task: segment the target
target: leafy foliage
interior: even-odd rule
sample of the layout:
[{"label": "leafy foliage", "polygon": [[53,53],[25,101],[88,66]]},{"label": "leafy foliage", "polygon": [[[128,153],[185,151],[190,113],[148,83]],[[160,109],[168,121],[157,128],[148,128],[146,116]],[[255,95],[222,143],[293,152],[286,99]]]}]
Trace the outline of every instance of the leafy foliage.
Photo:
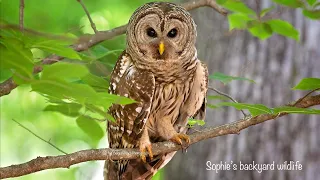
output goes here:
[{"label": "leafy foliage", "polygon": [[299,32],[289,23],[285,21],[278,19],[273,19],[268,21],[267,20],[267,24],[269,24],[273,32],[275,32],[284,36],[286,36],[294,39],[298,41],[299,39]]},{"label": "leafy foliage", "polygon": [[[273,6],[263,9],[259,12],[256,12],[245,4],[244,2],[236,0],[221,0],[216,2],[224,7],[228,9],[232,12],[228,16],[229,26],[229,30],[248,30],[253,36],[257,37],[262,40],[268,39],[274,33],[294,39],[299,41],[299,33],[289,22],[279,19],[275,19],[270,17],[266,17],[266,15],[272,13],[272,11],[276,9],[275,6]],[[311,19],[320,19],[320,15],[319,2],[317,4],[315,0],[308,0],[306,5],[303,1],[297,0],[272,0],[277,4],[291,8],[302,8],[303,15]]]},{"label": "leafy foliage", "polygon": [[298,90],[314,90],[320,88],[320,78],[306,78],[302,79],[294,88],[293,86],[293,89]]},{"label": "leafy foliage", "polygon": [[[212,105],[213,110],[214,109],[218,107],[220,107],[227,106],[236,108],[237,110],[241,110],[246,109],[249,111],[252,116],[257,116],[263,114],[272,114],[276,115],[283,112],[287,113],[306,114],[320,114],[320,110],[308,108],[301,108],[289,106],[284,106],[280,107],[270,108],[262,104],[251,104],[245,103],[225,102],[221,102],[216,105]],[[320,79],[318,78],[304,78],[292,89],[299,90],[316,90],[320,88]]]},{"label": "leafy foliage", "polygon": [[202,126],[205,125],[205,121],[204,120],[190,119],[189,118],[188,123],[189,127],[192,127],[196,125]]},{"label": "leafy foliage", "polygon": [[272,109],[269,108],[262,104],[251,104],[243,103],[225,102],[221,102],[223,103],[219,103],[218,106],[230,106],[235,108],[239,110],[248,109],[252,116],[256,116],[262,114],[271,114],[273,113]]},{"label": "leafy foliage", "polygon": [[[23,34],[14,26],[4,26],[5,28],[0,30],[0,37],[1,70],[12,71],[14,81],[18,84],[30,84],[32,91],[37,92],[44,96],[47,100],[48,104],[43,110],[45,112],[56,112],[76,119],[76,124],[92,139],[88,143],[95,147],[104,134],[104,130],[100,126],[98,122],[108,120],[114,121],[113,117],[107,113],[109,107],[114,103],[125,105],[126,104],[134,103],[134,101],[125,97],[121,97],[116,95],[108,94],[108,76],[104,76],[98,75],[90,65],[95,63],[106,57],[118,52],[120,50],[110,50],[101,45],[96,46],[83,53],[79,53],[70,48],[72,42],[68,36],[44,36],[30,33],[28,30]],[[33,74],[33,69],[39,62],[34,58],[39,51],[46,53],[52,53],[64,57],[64,59],[51,65],[42,65],[42,72],[38,75]]]}]

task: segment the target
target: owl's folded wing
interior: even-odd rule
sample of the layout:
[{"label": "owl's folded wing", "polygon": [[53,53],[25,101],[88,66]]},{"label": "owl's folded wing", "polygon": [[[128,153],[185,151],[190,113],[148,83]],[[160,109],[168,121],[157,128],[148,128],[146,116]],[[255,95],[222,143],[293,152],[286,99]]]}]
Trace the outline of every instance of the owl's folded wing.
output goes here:
[{"label": "owl's folded wing", "polygon": [[155,81],[154,77],[150,72],[136,68],[132,63],[130,55],[123,53],[120,58],[116,64],[110,79],[110,84],[109,91],[111,94],[115,94],[133,99],[136,103],[125,105],[113,104],[111,108],[109,109],[109,113],[113,116],[116,122],[109,122],[108,129],[110,148],[130,148],[137,147],[139,138],[141,137],[141,133],[148,118],[150,113],[151,104],[154,92],[155,86]]}]

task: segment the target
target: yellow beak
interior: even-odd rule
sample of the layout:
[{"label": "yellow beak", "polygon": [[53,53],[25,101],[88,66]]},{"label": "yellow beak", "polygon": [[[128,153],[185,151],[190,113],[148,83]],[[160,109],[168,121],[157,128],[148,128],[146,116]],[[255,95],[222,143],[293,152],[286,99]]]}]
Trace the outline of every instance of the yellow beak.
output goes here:
[{"label": "yellow beak", "polygon": [[165,48],[164,43],[161,41],[160,40],[159,49],[158,49],[161,56],[164,52],[165,50]]}]

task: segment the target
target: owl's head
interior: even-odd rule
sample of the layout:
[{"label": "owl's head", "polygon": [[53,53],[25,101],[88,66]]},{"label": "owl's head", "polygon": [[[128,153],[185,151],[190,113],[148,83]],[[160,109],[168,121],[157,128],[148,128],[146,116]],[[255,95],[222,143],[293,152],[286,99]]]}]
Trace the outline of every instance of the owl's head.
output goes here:
[{"label": "owl's head", "polygon": [[175,61],[182,61],[191,60],[196,54],[195,46],[196,32],[196,26],[190,14],[182,7],[171,3],[163,2],[151,3],[147,3],[136,10],[129,21],[127,31],[127,50],[136,61],[143,61],[143,63],[169,63]]}]

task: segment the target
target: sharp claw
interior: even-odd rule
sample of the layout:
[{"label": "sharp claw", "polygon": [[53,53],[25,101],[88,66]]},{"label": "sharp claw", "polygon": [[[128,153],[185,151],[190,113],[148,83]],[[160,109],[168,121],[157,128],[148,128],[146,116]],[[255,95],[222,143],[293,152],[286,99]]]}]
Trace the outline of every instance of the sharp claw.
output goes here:
[{"label": "sharp claw", "polygon": [[146,148],[140,147],[140,151],[141,153],[140,157],[143,162],[146,163],[145,149]]},{"label": "sharp claw", "polygon": [[152,147],[150,143],[147,147],[147,150],[149,154],[150,159],[152,160],[153,158]]},{"label": "sharp claw", "polygon": [[148,144],[148,145],[140,147],[140,151],[141,153],[140,157],[143,162],[145,163],[147,162],[146,159],[146,154],[145,156],[146,150],[147,150],[149,154],[150,159],[152,160],[153,158],[152,148],[151,144]]},{"label": "sharp claw", "polygon": [[190,139],[188,135],[179,133],[178,133],[174,135],[170,140],[180,145],[182,145],[182,138],[186,143],[186,147],[188,147],[190,143]]}]

